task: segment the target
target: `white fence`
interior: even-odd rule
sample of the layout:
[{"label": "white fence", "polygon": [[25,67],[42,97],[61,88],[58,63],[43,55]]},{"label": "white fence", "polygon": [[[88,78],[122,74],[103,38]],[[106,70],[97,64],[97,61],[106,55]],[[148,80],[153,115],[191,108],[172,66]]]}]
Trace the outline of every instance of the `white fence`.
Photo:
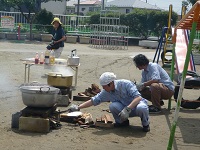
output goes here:
[{"label": "white fence", "polygon": [[[87,23],[88,19],[90,19],[90,16],[82,16],[72,15],[68,15],[54,14],[54,17],[59,17],[61,21],[62,22],[64,27],[66,28],[68,32],[79,32],[88,33],[90,28],[90,27]],[[0,11],[0,17],[3,16],[10,16],[14,17],[15,22],[15,26],[18,26],[19,23],[23,25],[24,27],[29,28],[29,25],[26,18],[19,12],[10,12]],[[23,13],[26,15],[28,15],[28,13]],[[34,15],[34,13],[31,13],[31,15]],[[0,23],[0,27],[1,29],[1,25]],[[49,26],[51,26],[50,24]]]}]

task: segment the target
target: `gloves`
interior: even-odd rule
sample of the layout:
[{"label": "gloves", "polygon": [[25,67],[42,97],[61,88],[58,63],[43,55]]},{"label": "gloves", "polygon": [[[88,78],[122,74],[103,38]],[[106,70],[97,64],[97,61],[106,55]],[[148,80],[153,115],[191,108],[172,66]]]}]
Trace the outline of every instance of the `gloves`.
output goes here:
[{"label": "gloves", "polygon": [[137,91],[142,91],[144,88],[144,83],[140,83],[136,85],[136,88],[139,90]]},{"label": "gloves", "polygon": [[68,111],[70,112],[79,111],[80,109],[79,110],[78,105],[73,104],[69,107]]},{"label": "gloves", "polygon": [[131,114],[132,109],[127,107],[126,107],[117,115],[121,118],[120,119],[122,122],[128,119],[130,112]]}]

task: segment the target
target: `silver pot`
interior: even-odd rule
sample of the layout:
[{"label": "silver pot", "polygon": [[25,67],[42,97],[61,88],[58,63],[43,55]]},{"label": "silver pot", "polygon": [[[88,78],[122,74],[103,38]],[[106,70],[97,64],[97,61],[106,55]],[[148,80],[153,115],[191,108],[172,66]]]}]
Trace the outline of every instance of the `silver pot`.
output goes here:
[{"label": "silver pot", "polygon": [[55,104],[57,100],[57,96],[60,91],[58,88],[56,88],[48,86],[21,86],[20,89],[22,93],[22,98],[23,102],[26,106],[35,107],[51,107]]}]

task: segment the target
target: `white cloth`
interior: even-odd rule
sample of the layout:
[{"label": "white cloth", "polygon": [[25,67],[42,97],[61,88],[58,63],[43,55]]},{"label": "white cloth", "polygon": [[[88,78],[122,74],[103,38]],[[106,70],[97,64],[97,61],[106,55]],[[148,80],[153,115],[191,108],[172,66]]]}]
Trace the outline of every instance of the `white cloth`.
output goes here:
[{"label": "white cloth", "polygon": [[103,73],[100,77],[100,84],[103,85],[101,86],[106,85],[115,80],[116,80],[116,75],[114,73],[110,72],[107,72]]}]

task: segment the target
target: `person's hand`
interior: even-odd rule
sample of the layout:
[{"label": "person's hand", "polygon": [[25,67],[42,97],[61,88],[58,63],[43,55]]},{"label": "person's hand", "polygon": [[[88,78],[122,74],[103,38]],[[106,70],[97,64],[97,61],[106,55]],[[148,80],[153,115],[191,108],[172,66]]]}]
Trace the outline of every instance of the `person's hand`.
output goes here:
[{"label": "person's hand", "polygon": [[69,107],[68,111],[70,112],[79,111],[80,109],[79,110],[78,105],[73,104]]},{"label": "person's hand", "polygon": [[144,83],[138,83],[140,84],[136,84],[136,89],[137,87],[138,91],[142,91],[143,90],[145,86],[144,87]]},{"label": "person's hand", "polygon": [[132,109],[127,107],[125,107],[118,115],[120,118],[122,122],[128,119],[130,112],[131,114]]},{"label": "person's hand", "polygon": [[58,41],[53,41],[54,44],[58,43]]}]

